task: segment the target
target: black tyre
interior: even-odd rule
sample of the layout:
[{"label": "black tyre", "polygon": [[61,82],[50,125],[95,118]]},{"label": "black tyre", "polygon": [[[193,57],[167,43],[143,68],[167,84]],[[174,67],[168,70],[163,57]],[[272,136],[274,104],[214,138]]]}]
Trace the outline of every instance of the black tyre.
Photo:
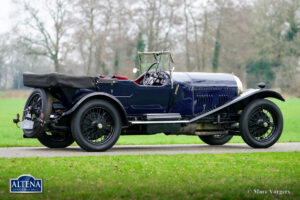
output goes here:
[{"label": "black tyre", "polygon": [[52,109],[52,102],[53,102],[51,94],[47,91],[43,89],[35,89],[30,95],[27,100],[25,105],[22,120],[23,118],[23,120],[29,116],[30,116],[30,120],[35,121],[33,128],[34,129],[23,129],[24,135],[29,138],[34,138],[36,137],[43,132],[44,128],[37,120],[41,118],[41,114],[44,121],[50,120],[49,119]]},{"label": "black tyre", "polygon": [[212,145],[222,145],[226,143],[231,140],[232,136],[233,135],[211,135],[207,136],[199,136],[200,139],[207,144]]},{"label": "black tyre", "polygon": [[279,108],[272,102],[268,100],[264,99],[259,99],[252,102],[244,109],[240,119],[240,127],[241,135],[244,141],[250,146],[254,148],[267,148],[271,146],[278,141],[281,135],[283,128],[283,119],[282,114]]},{"label": "black tyre", "polygon": [[38,136],[38,139],[40,143],[49,148],[64,148],[70,146],[74,141],[74,140],[71,133],[58,133],[44,132]]},{"label": "black tyre", "polygon": [[113,105],[108,102],[104,100],[99,100],[95,99],[87,102],[79,108],[73,117],[71,125],[71,130],[73,137],[77,143],[80,147],[87,151],[104,151],[112,147],[117,141],[120,135],[121,129],[121,119],[117,109]]}]

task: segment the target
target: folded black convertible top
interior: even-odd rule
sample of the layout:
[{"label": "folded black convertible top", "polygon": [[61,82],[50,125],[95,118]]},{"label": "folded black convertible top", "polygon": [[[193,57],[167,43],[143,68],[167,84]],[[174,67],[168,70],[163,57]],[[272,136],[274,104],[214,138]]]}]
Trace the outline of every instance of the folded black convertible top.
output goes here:
[{"label": "folded black convertible top", "polygon": [[57,73],[41,74],[27,73],[23,73],[23,81],[24,85],[28,87],[43,88],[75,88],[82,89],[95,88],[97,85],[98,77],[80,76],[74,76]]}]

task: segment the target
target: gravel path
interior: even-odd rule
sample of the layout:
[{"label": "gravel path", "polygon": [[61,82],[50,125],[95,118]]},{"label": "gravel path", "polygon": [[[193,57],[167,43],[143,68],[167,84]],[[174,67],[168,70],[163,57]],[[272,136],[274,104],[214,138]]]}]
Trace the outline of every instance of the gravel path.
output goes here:
[{"label": "gravel path", "polygon": [[115,155],[143,155],[150,154],[148,155],[161,154],[193,154],[216,153],[244,153],[267,152],[283,152],[300,151],[300,142],[296,143],[278,143],[271,147],[266,149],[254,149],[250,147],[243,143],[233,144],[228,144],[221,146],[212,146],[201,144],[191,144],[169,145],[116,145],[111,149],[105,152],[86,152],[76,146],[72,146],[64,149],[51,149],[44,147],[12,147],[0,148],[0,157],[5,158],[32,157],[58,157],[81,156],[92,156]]}]

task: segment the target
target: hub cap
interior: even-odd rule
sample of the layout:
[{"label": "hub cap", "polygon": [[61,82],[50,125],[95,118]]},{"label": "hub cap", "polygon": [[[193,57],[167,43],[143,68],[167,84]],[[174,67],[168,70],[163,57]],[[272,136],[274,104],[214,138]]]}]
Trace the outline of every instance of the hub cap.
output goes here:
[{"label": "hub cap", "polygon": [[103,127],[104,126],[100,123],[98,123],[97,127],[99,128],[97,129],[102,129]]}]

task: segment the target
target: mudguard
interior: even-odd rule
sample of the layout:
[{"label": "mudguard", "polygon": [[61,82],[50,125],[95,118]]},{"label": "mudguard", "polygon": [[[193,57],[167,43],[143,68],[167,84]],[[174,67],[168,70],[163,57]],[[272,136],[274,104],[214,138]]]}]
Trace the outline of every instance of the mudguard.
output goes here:
[{"label": "mudguard", "polygon": [[127,114],[124,108],[119,100],[115,97],[114,96],[107,93],[101,92],[95,92],[87,94],[78,101],[76,103],[72,108],[67,111],[63,113],[61,117],[68,115],[69,115],[72,113],[81,105],[86,101],[89,99],[94,98],[99,98],[104,99],[115,105],[120,112],[120,114],[123,124],[126,125],[128,124]]},{"label": "mudguard", "polygon": [[239,96],[231,101],[221,106],[206,113],[200,115],[190,120],[189,119],[189,123],[194,122],[202,118],[217,112],[223,109],[236,104],[243,103],[241,104],[246,104],[250,101],[261,98],[267,98],[269,97],[278,99],[282,101],[286,101],[285,100],[281,94],[273,90],[267,89],[249,89],[247,90]]}]

